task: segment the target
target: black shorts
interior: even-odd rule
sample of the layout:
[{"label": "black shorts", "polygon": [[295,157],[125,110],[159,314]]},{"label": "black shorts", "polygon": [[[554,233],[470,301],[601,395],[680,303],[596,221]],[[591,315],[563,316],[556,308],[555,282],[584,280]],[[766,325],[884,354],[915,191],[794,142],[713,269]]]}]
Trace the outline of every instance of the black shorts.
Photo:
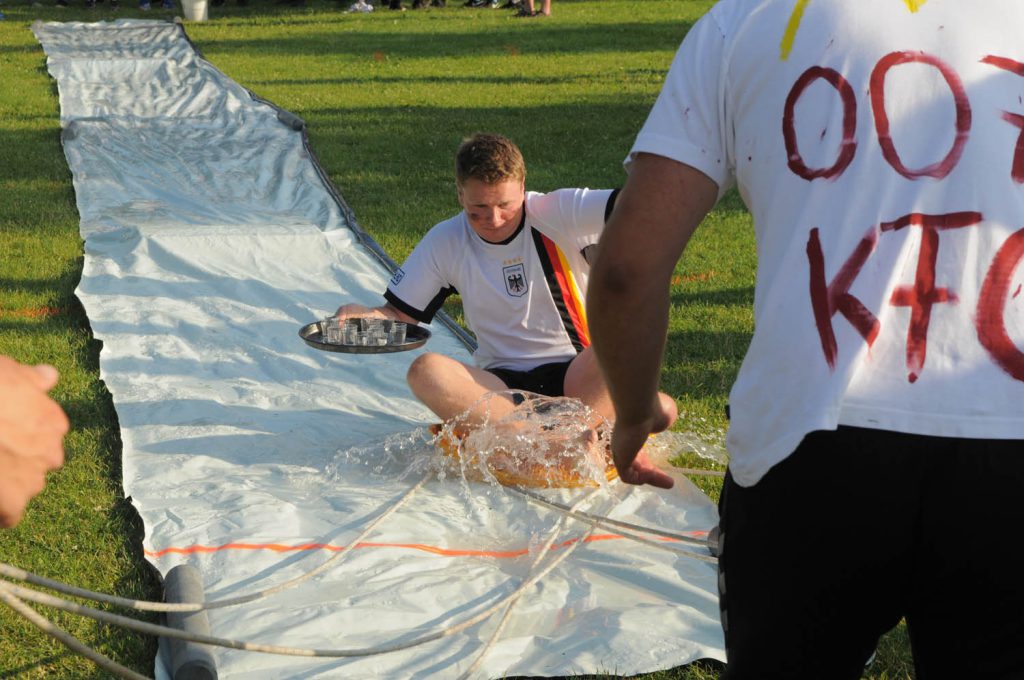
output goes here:
[{"label": "black shorts", "polygon": [[527,371],[520,371],[504,368],[491,368],[486,370],[501,379],[509,389],[516,389],[554,397],[564,396],[564,378],[572,360],[567,361],[544,364]]},{"label": "black shorts", "polygon": [[1020,540],[1024,519],[1024,442],[930,437],[850,427],[808,434],[794,453],[771,469],[754,487],[741,487],[728,475],[722,492],[719,585],[728,664],[725,679],[859,679],[879,637],[906,617],[918,678],[1024,678],[1024,546]]}]

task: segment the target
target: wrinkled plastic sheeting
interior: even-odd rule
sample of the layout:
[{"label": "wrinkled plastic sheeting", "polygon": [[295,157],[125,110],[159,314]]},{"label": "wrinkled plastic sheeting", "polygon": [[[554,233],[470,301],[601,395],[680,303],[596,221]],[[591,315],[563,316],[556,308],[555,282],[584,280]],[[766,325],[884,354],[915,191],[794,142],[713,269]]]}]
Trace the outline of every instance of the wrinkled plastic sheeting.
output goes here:
[{"label": "wrinkled plastic sheeting", "polygon": [[[419,351],[381,355],[335,354],[310,349],[297,337],[298,328],[333,311],[342,300],[379,304],[389,271],[357,239],[344,205],[324,181],[299,132],[279,120],[279,112],[216,70],[195,51],[179,24],[122,20],[111,23],[46,23],[33,26],[59,87],[64,149],[74,180],[86,256],[78,295],[102,344],[101,375],[113,397],[123,440],[124,487],[145,523],[144,551],[161,574],[186,561],[200,570],[209,601],[261,590],[307,573],[337,553],[414,486],[434,453],[423,437],[431,415],[410,395],[403,376]],[[428,483],[329,570],[277,596],[209,613],[214,636],[322,650],[373,647],[447,627],[486,608],[528,578],[540,546],[554,536],[553,556],[575,545],[588,528],[514,493],[441,475]],[[600,527],[567,560],[524,594],[474,677],[554,676],[601,672],[631,674],[681,665],[702,657],[723,659],[714,566],[626,539]],[[347,659],[302,658],[216,649],[220,677],[457,677],[479,658],[498,621],[496,617],[434,642],[389,654]],[[717,521],[713,504],[684,479],[671,493],[613,485],[597,491],[582,511],[701,537]],[[468,362],[470,354],[452,333],[436,325],[427,348]],[[568,504],[580,492],[550,490],[547,495]],[[168,677],[159,658],[155,673]]]}]

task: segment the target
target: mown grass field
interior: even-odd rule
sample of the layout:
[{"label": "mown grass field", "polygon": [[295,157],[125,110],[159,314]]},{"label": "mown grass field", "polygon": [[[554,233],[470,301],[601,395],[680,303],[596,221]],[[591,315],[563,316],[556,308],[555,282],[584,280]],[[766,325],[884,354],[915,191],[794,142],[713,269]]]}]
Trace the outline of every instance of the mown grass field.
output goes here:
[{"label": "mown grass field", "polygon": [[[451,156],[460,139],[475,131],[500,131],[519,142],[528,161],[528,188],[544,191],[563,186],[615,187],[625,181],[621,162],[658,91],[675,49],[690,25],[714,3],[706,0],[555,0],[551,19],[516,19],[507,11],[466,9],[458,1],[443,9],[349,15],[339,3],[315,0],[300,8],[257,0],[242,8],[230,0],[205,23],[187,24],[188,33],[207,59],[237,82],[306,120],[313,149],[362,225],[399,262],[429,226],[457,210],[451,170]],[[31,21],[166,18],[170,12],[108,7],[57,9],[47,0],[44,7],[9,2],[0,7],[8,17],[0,25],[0,352],[24,361],[54,363],[64,376],[55,394],[73,420],[65,467],[56,473],[19,528],[0,534],[0,561],[89,588],[134,597],[159,598],[159,585],[141,557],[141,527],[120,486],[120,445],[116,414],[99,374],[99,346],[74,295],[83,259],[73,187],[61,149],[56,86],[45,71],[45,58],[29,29]],[[678,266],[672,292],[673,305],[662,388],[677,399],[683,417],[678,426],[719,442],[726,425],[723,406],[751,333],[755,254],[751,222],[739,199],[730,194],[708,218]],[[98,678],[106,676],[5,610],[0,610],[0,678]],[[142,673],[152,673],[153,640],[58,613],[54,619],[85,642]],[[885,638],[867,678],[911,678],[906,634],[900,629]],[[698,679],[719,677],[715,666],[696,665],[649,676],[653,678]],[[702,488],[717,498],[717,483],[702,479]]]}]

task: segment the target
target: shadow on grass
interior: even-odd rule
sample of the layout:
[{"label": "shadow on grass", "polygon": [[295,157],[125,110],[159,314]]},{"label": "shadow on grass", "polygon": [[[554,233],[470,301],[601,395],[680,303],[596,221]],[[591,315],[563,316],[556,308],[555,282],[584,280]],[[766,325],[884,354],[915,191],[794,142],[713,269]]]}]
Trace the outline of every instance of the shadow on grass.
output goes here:
[{"label": "shadow on grass", "polygon": [[[526,28],[522,22],[510,21],[506,24],[488,23],[465,30],[443,30],[411,34],[407,30],[357,33],[334,31],[303,31],[301,35],[291,36],[277,34],[265,40],[244,37],[203,39],[201,46],[204,55],[241,50],[257,52],[267,56],[323,58],[328,55],[372,55],[376,53],[400,59],[448,59],[463,56],[476,59],[492,56],[509,56],[507,45],[511,44],[522,55],[572,55],[594,53],[663,51],[668,44],[674,49],[693,23],[686,22],[644,23],[640,22],[595,25],[533,24]],[[286,25],[302,25],[302,20],[288,19]],[[323,24],[311,19],[310,24]]]},{"label": "shadow on grass", "polygon": [[65,651],[59,654],[55,654],[14,667],[0,667],[0,680],[4,680],[24,677],[25,675],[34,671],[40,671],[44,672],[47,667],[61,662],[73,654],[69,651]]},{"label": "shadow on grass", "polygon": [[[419,106],[328,108],[307,109],[300,112],[310,126],[311,145],[335,187],[355,211],[357,220],[396,262],[406,258],[410,234],[416,240],[435,223],[459,212],[452,172],[452,157],[461,139],[477,131],[498,131],[518,141],[528,162],[527,189],[541,191],[573,186],[608,188],[620,186],[626,177],[621,163],[637,129],[648,113],[649,102],[607,101],[525,107],[462,108]],[[554,140],[579,139],[581,129],[599,129],[592,139],[580,140],[595,147],[589,154],[579,154]],[[456,298],[445,308],[454,318],[461,319],[461,308]],[[600,122],[609,120],[617,122],[611,127]]]},{"label": "shadow on grass", "polygon": [[66,181],[70,176],[60,145],[60,134],[56,118],[44,120],[48,129],[28,129],[24,126],[11,130],[8,125],[20,119],[22,123],[42,121],[44,117],[36,116],[12,116],[5,119],[0,125],[0,159],[8,159],[12,162],[0,163],[0,181],[5,181],[3,203],[16,209],[22,200],[29,200],[30,196],[20,197],[9,193],[25,180],[49,179],[56,181]]},{"label": "shadow on grass", "polygon": [[[67,238],[67,230],[73,230],[77,237],[77,217],[71,175],[60,146],[60,134],[54,118],[49,129],[8,129],[0,123],[0,212],[2,219],[1,232],[15,236],[15,247],[19,247],[23,235],[29,240],[41,237],[56,241]],[[0,273],[0,287],[4,292],[13,291],[40,293],[51,289],[51,285],[65,286],[65,282],[43,279],[17,279],[9,271]],[[39,116],[15,116],[8,120],[38,125]]]},{"label": "shadow on grass", "polygon": [[[28,293],[33,295],[52,292],[55,287],[64,285],[61,279],[53,278],[19,279],[0,277],[0,288],[9,294]],[[0,314],[0,329],[22,329],[30,326],[29,322],[11,321]],[[4,310],[9,312],[14,310]]]},{"label": "shadow on grass", "polygon": [[[251,87],[268,86],[318,86],[333,85],[340,86],[368,84],[372,80],[373,85],[406,85],[418,83],[434,83],[444,85],[542,85],[563,85],[566,81],[565,77],[533,75],[526,74],[511,76],[479,76],[467,74],[421,75],[389,75],[375,74],[371,78],[365,75],[355,75],[347,77],[331,77],[267,79],[260,79],[249,81]],[[611,84],[616,84],[624,78],[651,80],[660,84],[664,77],[663,73],[645,69],[635,69],[616,73],[613,78],[610,73],[607,81]],[[585,78],[592,81],[605,80],[588,74]]]},{"label": "shadow on grass", "polygon": [[709,397],[726,398],[738,371],[750,341],[750,334],[744,332],[724,331],[669,332],[665,349],[665,359],[662,374],[662,387],[675,396],[701,399]]},{"label": "shadow on grass", "polygon": [[[37,43],[32,44],[18,45],[10,45],[0,44],[0,54],[13,54],[20,53],[24,54],[31,53],[37,53],[41,56],[43,56],[42,46]],[[10,12],[9,8],[5,6],[4,9],[8,14]]]}]

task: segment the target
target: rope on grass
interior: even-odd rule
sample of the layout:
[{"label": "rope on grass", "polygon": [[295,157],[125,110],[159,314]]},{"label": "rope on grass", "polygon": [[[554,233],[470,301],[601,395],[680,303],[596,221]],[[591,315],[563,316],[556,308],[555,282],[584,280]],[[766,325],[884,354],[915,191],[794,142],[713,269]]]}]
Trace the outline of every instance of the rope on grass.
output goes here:
[{"label": "rope on grass", "polygon": [[14,611],[26,619],[46,634],[56,639],[74,652],[89,659],[105,670],[116,676],[130,680],[150,680],[145,676],[141,675],[119,664],[88,646],[35,611],[10,591],[12,587],[0,580],[0,600]]},{"label": "rope on grass", "polygon": [[80,588],[46,578],[4,563],[0,563],[0,576],[37,585],[69,595],[97,602],[140,611],[167,612],[193,612],[228,607],[255,601],[283,591],[304,582],[325,571],[344,557],[379,525],[405,504],[435,473],[430,472],[411,488],[391,507],[375,519],[354,539],[318,567],[289,581],[254,593],[203,603],[168,603],[129,599]]}]

